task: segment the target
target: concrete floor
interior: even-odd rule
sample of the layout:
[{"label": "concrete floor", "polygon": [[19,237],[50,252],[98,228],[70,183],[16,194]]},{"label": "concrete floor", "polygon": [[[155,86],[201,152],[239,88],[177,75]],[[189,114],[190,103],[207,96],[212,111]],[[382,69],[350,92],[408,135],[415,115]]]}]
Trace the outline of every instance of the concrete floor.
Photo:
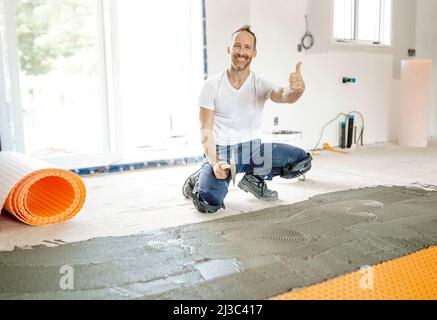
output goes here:
[{"label": "concrete floor", "polygon": [[345,155],[323,152],[315,158],[312,171],[308,174],[306,181],[289,181],[278,179],[270,183],[270,188],[278,190],[281,201],[266,203],[260,201],[232,186],[226,201],[227,210],[223,210],[215,215],[202,215],[193,208],[192,203],[181,196],[181,187],[187,176],[196,170],[198,166],[176,167],[97,176],[84,179],[88,192],[87,202],[82,212],[72,220],[64,224],[37,228],[24,225],[5,213],[0,218],[0,251],[9,251],[16,247],[27,248],[37,245],[55,246],[59,244],[87,240],[99,237],[118,236],[126,236],[170,227],[207,221],[246,212],[304,201],[316,195],[337,191],[381,185],[388,186],[414,186],[437,190],[437,140],[433,140],[429,148],[421,149],[400,147],[392,143],[373,145],[357,148],[353,154]]}]

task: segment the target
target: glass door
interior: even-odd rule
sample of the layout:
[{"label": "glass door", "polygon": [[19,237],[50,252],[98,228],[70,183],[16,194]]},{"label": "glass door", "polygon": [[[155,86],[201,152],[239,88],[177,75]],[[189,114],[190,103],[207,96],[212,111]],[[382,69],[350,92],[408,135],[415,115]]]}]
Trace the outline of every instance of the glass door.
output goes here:
[{"label": "glass door", "polygon": [[198,0],[164,0],[160,1],[116,0],[0,0],[3,6],[0,19],[0,78],[5,79],[0,86],[0,134],[7,150],[19,151],[71,169],[102,166],[114,163],[153,160],[201,154],[196,101],[203,79],[204,58],[203,52],[202,2]]},{"label": "glass door", "polygon": [[192,0],[171,0],[149,1],[125,0],[117,2],[117,26],[120,74],[120,88],[123,136],[123,145],[131,158],[172,158],[202,153],[199,142],[197,97],[203,77],[201,2]]},{"label": "glass door", "polygon": [[9,76],[12,82],[13,108],[20,113],[14,119],[16,136],[22,137],[23,146],[15,146],[15,151],[23,151],[28,155],[43,158],[80,157],[110,152],[109,145],[105,60],[103,41],[102,3],[98,0],[4,0],[4,19],[9,40],[6,44],[11,72]]}]

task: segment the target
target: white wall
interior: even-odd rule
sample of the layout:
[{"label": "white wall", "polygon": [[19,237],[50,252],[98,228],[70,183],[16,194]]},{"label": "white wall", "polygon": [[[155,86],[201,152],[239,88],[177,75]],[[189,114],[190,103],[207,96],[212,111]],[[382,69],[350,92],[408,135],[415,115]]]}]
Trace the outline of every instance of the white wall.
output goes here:
[{"label": "white wall", "polygon": [[401,105],[401,60],[409,59],[408,54],[408,49],[416,49],[416,18],[417,0],[393,0],[393,44],[394,48],[393,55],[393,75],[392,96],[391,113],[394,120],[393,123],[393,131],[397,141],[399,116],[398,111]]},{"label": "white wall", "polygon": [[[208,53],[210,76],[228,68],[228,58],[226,50],[230,34],[238,27],[247,23],[251,24],[259,39],[258,56],[253,65],[254,71],[265,76],[280,85],[287,85],[289,73],[294,71],[297,61],[303,61],[303,74],[307,84],[306,94],[297,104],[290,106],[268,103],[264,116],[264,127],[268,129],[273,127],[273,118],[279,115],[281,128],[303,131],[303,147],[307,149],[314,147],[323,126],[340,112],[359,111],[365,115],[366,129],[364,140],[366,144],[397,140],[396,114],[397,96],[395,76],[397,66],[409,47],[414,45],[415,13],[413,19],[405,20],[411,11],[411,0],[395,0],[395,12],[402,12],[401,19],[396,21],[395,42],[396,46],[394,52],[362,50],[347,51],[330,46],[329,39],[330,10],[325,1],[321,6],[319,0],[247,0],[241,1],[219,0],[207,0]],[[310,28],[314,35],[317,43],[315,49],[305,53],[297,53],[297,45],[305,31],[305,21],[304,17],[307,12],[310,16]],[[338,126],[333,124],[326,132],[322,141],[338,146]],[[341,81],[343,76],[356,76],[359,82],[355,85],[343,85]],[[413,29],[412,35],[405,34]]]},{"label": "white wall", "polygon": [[420,0],[417,4],[417,15],[416,42],[417,56],[418,58],[431,59],[433,60],[433,66],[430,107],[429,127],[431,136],[437,136],[437,1],[433,0]]},{"label": "white wall", "polygon": [[416,14],[417,0],[393,0],[393,37],[394,53],[393,76],[395,80],[400,80],[401,72],[401,60],[408,59],[408,49],[415,49],[416,40]]},{"label": "white wall", "polygon": [[208,70],[210,76],[224,71],[228,65],[229,61],[227,53],[227,46],[229,43],[231,38],[231,34],[241,26],[250,22],[250,0],[206,0],[207,37],[208,45]]},{"label": "white wall", "polygon": [[[276,0],[271,2],[263,0],[251,0],[251,23],[259,36],[259,48],[260,54],[254,67],[258,72],[264,74],[280,85],[287,85],[289,73],[293,72],[298,61],[303,61],[303,72],[307,85],[306,95],[295,105],[279,105],[269,102],[265,112],[264,123],[265,128],[272,127],[274,116],[279,115],[281,127],[304,132],[302,148],[313,148],[319,138],[322,127],[339,113],[357,110],[363,113],[366,121],[365,143],[381,142],[393,139],[390,111],[386,106],[391,105],[391,94],[392,56],[385,53],[380,54],[370,53],[338,51],[330,51],[313,54],[311,50],[307,54],[297,52],[297,45],[305,32],[305,14],[310,10],[310,28],[314,34],[316,40],[329,45],[329,28],[316,28],[319,20],[312,17],[321,11],[315,10],[310,1],[298,1]],[[332,124],[326,132],[322,142],[327,142],[338,146],[338,124]],[[342,85],[343,76],[357,76],[358,85]],[[330,12],[325,5],[319,8],[330,18]],[[329,23],[330,19],[326,19],[321,24]]]}]

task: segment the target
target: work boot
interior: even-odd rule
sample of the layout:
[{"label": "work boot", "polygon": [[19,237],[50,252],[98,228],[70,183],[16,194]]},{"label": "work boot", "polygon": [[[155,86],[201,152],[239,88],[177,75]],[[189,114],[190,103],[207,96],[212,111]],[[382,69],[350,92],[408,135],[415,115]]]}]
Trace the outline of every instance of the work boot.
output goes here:
[{"label": "work boot", "polygon": [[216,206],[209,205],[206,201],[202,201],[196,197],[194,198],[193,199],[193,203],[195,207],[200,213],[209,214],[213,214],[217,212],[218,210],[222,209],[226,209],[224,205]]},{"label": "work boot", "polygon": [[268,189],[266,182],[262,179],[251,174],[246,173],[242,180],[239,182],[238,187],[244,191],[252,194],[259,199],[265,201],[274,201],[278,200],[278,192]]},{"label": "work boot", "polygon": [[188,199],[194,199],[195,197],[193,193],[192,192],[196,184],[199,179],[201,171],[201,169],[197,170],[195,173],[188,177],[183,186],[182,191],[183,196]]}]

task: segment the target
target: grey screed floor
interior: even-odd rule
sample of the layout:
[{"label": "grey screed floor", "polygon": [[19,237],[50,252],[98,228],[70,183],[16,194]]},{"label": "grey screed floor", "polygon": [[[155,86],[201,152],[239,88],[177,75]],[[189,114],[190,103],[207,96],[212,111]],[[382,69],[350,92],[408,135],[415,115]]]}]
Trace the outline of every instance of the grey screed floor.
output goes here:
[{"label": "grey screed floor", "polygon": [[[436,171],[437,146],[434,141],[429,149],[402,148],[393,144],[376,145],[360,148],[350,155],[341,155],[324,152],[314,160],[314,168],[305,182],[276,180],[270,186],[280,192],[281,202],[262,203],[232,186],[226,202],[228,209],[211,216],[200,215],[193,208],[191,202],[180,197],[180,188],[184,180],[197,166],[150,170],[92,177],[85,179],[89,192],[87,204],[79,216],[65,224],[40,228],[24,226],[7,215],[0,217],[0,275],[0,298],[113,298],[117,299],[154,298],[250,298],[262,299],[296,288],[313,284],[358,268],[404,255],[437,244],[437,212]],[[59,269],[64,265],[74,266],[76,276],[75,291],[59,290]]]}]

